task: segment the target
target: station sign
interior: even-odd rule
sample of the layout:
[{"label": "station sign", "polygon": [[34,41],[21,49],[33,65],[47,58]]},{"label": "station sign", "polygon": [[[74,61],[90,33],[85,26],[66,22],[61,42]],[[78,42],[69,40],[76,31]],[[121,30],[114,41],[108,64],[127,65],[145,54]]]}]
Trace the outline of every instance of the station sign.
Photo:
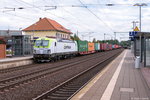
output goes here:
[{"label": "station sign", "polygon": [[129,36],[131,36],[135,37],[135,35],[139,32],[135,31],[131,31],[130,33],[129,31]]},{"label": "station sign", "polygon": [[136,31],[131,31],[130,33],[129,31],[130,40],[133,41],[134,41],[134,39],[136,35],[138,32]]}]

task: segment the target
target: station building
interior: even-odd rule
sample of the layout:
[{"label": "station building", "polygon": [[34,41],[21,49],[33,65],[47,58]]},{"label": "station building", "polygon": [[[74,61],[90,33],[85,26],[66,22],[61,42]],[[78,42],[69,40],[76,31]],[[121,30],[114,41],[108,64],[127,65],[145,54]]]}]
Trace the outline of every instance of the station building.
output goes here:
[{"label": "station building", "polygon": [[55,21],[48,18],[40,18],[39,21],[26,28],[22,30],[24,34],[29,35],[31,35],[33,39],[34,36],[35,39],[41,37],[46,37],[57,38],[70,39],[70,34],[71,36],[72,32],[65,28],[61,25]]},{"label": "station building", "polygon": [[3,41],[1,40],[5,41],[5,45],[4,42],[0,42],[0,47],[1,51],[0,49],[1,55],[0,53],[0,58],[5,58],[5,56],[9,57],[16,56],[27,56],[32,55],[32,45],[33,45],[31,41],[30,35],[24,35],[23,36],[22,31],[18,30],[0,30],[0,41]]}]

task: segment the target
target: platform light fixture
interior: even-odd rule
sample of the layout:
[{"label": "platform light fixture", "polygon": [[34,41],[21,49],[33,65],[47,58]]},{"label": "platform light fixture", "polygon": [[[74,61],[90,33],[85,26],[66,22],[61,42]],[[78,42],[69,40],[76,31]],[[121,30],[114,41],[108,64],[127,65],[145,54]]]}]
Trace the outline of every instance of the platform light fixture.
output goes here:
[{"label": "platform light fixture", "polygon": [[145,3],[137,3],[132,6],[139,6],[139,26],[141,32],[141,7],[143,6],[147,6],[147,4]]}]

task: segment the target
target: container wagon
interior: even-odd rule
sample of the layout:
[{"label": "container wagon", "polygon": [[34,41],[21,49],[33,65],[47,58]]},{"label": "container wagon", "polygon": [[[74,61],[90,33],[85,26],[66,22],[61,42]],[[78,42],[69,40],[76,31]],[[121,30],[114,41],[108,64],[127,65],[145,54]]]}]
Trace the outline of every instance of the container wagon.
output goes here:
[{"label": "container wagon", "polygon": [[78,53],[81,55],[88,54],[88,42],[86,41],[77,40],[78,49]]},{"label": "container wagon", "polygon": [[104,51],[104,43],[101,43],[100,46],[100,50],[103,51]]},{"label": "container wagon", "polygon": [[109,44],[109,50],[112,50],[112,44]]},{"label": "container wagon", "polygon": [[107,51],[108,50],[108,46],[107,43],[104,43],[103,46],[104,51]]},{"label": "container wagon", "polygon": [[94,43],[95,49],[96,52],[100,51],[100,43]]},{"label": "container wagon", "polygon": [[88,53],[94,53],[95,52],[95,48],[94,43],[89,42],[88,45]]},{"label": "container wagon", "polygon": [[115,45],[113,43],[112,48],[113,49],[115,49]]}]

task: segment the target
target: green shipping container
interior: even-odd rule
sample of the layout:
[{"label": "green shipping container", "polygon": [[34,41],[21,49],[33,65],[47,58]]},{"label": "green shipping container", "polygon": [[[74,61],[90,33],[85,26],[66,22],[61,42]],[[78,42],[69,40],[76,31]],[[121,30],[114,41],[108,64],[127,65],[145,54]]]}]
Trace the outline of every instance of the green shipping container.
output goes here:
[{"label": "green shipping container", "polygon": [[96,50],[98,50],[98,43],[94,43],[95,49]]},{"label": "green shipping container", "polygon": [[94,43],[95,49],[96,51],[100,50],[100,44],[98,43]]},{"label": "green shipping container", "polygon": [[82,52],[87,52],[88,50],[88,42],[86,41],[77,40],[78,47],[78,51],[79,53]]}]

